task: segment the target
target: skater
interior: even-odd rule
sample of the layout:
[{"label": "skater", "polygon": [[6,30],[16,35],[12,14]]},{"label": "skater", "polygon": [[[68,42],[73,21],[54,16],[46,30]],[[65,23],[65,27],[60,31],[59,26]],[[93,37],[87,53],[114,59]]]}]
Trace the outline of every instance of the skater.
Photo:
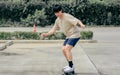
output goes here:
[{"label": "skater", "polygon": [[41,37],[45,38],[46,36],[54,34],[56,31],[56,30],[60,30],[61,28],[61,31],[65,34],[66,38],[63,44],[62,51],[64,55],[68,62],[68,66],[65,66],[63,69],[63,71],[67,73],[72,72],[74,71],[74,67],[73,63],[71,49],[72,51],[72,49],[76,44],[79,40],[80,38],[80,32],[78,27],[80,27],[84,29],[85,27],[85,25],[78,19],[71,15],[67,13],[65,13],[62,11],[62,7],[59,5],[54,5],[53,8],[54,14],[56,15],[57,19],[56,18],[55,23],[53,27],[50,31],[46,33],[42,33],[41,36]]}]

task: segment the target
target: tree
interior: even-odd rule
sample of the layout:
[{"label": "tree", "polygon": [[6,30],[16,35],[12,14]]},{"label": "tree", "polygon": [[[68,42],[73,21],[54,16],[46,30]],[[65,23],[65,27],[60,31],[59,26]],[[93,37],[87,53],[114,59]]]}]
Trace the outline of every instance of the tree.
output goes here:
[{"label": "tree", "polygon": [[47,22],[44,22],[46,18],[45,11],[44,7],[42,10],[38,10],[36,9],[35,13],[33,15],[29,14],[26,19],[21,19],[21,21],[22,21],[28,26],[35,24],[42,25],[40,26],[45,26],[45,23]]},{"label": "tree", "polygon": [[42,0],[46,3],[44,4],[48,4],[48,1],[50,0]]}]

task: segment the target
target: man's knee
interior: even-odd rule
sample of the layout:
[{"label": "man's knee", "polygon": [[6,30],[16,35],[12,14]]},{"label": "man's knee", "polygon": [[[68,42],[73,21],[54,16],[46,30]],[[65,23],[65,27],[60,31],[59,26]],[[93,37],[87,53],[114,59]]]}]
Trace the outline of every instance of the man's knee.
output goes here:
[{"label": "man's knee", "polygon": [[64,51],[66,52],[70,52],[72,48],[68,46],[66,46]]},{"label": "man's knee", "polygon": [[67,46],[63,47],[62,46],[62,51],[65,52],[65,53],[69,51],[69,47],[65,47]]},{"label": "man's knee", "polygon": [[71,50],[73,47],[69,45],[65,45],[67,46],[62,47],[62,51],[65,52],[71,51]]},{"label": "man's knee", "polygon": [[66,50],[70,51],[73,47],[69,45],[67,45],[65,46],[65,50]]},{"label": "man's knee", "polygon": [[66,46],[62,47],[62,51],[65,51],[65,47]]}]

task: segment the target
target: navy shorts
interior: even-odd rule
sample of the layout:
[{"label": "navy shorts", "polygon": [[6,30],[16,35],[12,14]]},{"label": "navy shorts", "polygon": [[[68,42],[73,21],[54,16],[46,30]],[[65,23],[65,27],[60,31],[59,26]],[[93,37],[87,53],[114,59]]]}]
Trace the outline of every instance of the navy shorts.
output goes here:
[{"label": "navy shorts", "polygon": [[67,44],[73,46],[74,47],[79,40],[81,38],[69,38],[65,40],[63,45],[66,46]]}]

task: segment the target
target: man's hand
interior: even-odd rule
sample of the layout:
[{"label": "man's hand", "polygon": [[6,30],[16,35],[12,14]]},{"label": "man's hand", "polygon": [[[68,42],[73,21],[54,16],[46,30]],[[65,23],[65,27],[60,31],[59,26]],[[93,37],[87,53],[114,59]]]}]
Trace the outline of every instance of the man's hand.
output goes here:
[{"label": "man's hand", "polygon": [[85,29],[86,26],[85,26],[79,19],[78,24],[81,28]]},{"label": "man's hand", "polygon": [[85,29],[86,27],[86,26],[82,24],[81,27],[81,28]]},{"label": "man's hand", "polygon": [[44,38],[45,40],[46,35],[47,36],[49,35],[46,33],[42,33],[41,36],[42,41]]},{"label": "man's hand", "polygon": [[41,39],[43,39],[44,40],[46,36],[48,36],[53,34],[57,31],[55,29],[51,29],[50,31],[46,33],[42,33],[41,35]]}]

